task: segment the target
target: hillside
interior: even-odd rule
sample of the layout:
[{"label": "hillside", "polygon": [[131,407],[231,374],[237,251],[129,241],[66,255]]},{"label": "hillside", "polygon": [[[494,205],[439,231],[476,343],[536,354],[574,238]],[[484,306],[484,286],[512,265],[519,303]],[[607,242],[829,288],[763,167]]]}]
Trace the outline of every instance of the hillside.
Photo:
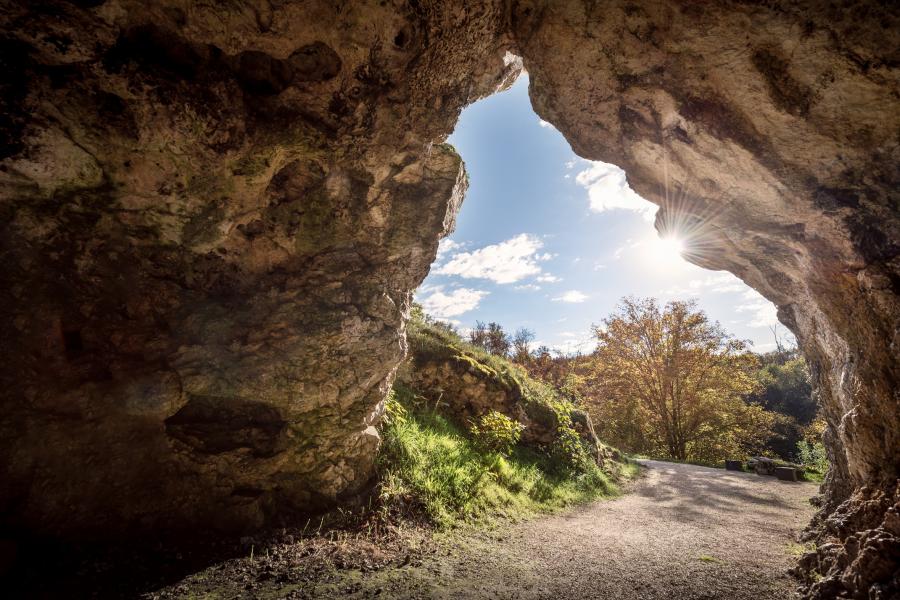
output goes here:
[{"label": "hillside", "polygon": [[596,438],[590,416],[550,387],[528,376],[525,370],[505,358],[493,355],[462,340],[456,333],[440,325],[413,320],[408,330],[409,358],[402,366],[386,408],[383,429],[384,444],[378,461],[381,480],[381,498],[387,509],[420,509],[438,526],[450,526],[466,520],[500,517],[519,518],[619,493],[617,484],[634,474],[638,468]]}]

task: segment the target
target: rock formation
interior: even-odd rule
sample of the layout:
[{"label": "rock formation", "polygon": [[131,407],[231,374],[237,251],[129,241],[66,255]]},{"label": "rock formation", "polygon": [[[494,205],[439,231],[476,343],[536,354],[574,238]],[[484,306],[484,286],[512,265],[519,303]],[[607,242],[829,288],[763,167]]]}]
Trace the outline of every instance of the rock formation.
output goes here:
[{"label": "rock formation", "polygon": [[496,40],[503,13],[489,5],[470,11],[440,6],[403,10],[378,3],[289,2],[274,10],[265,2],[206,4],[174,2],[7,3],[3,12],[2,295],[4,348],[0,507],[15,525],[78,535],[198,526],[246,529],[270,523],[282,514],[328,505],[363,488],[371,478],[381,403],[404,351],[403,318],[411,292],[427,274],[440,236],[450,229],[467,184],[461,161],[451,148],[436,143],[450,132],[462,106],[499,87],[519,69]]},{"label": "rock formation", "polygon": [[809,358],[828,425],[826,441],[834,463],[818,525],[820,551],[802,562],[823,577],[806,579],[810,596],[888,597],[900,558],[900,359],[900,84],[900,14],[890,3],[685,1],[485,0],[471,2],[240,0],[214,2],[107,0],[1,2],[0,162],[3,384],[0,429],[0,507],[5,525],[80,536],[193,526],[250,528],[357,493],[369,480],[381,402],[404,351],[404,317],[411,291],[423,278],[465,192],[461,159],[441,144],[465,105],[506,85],[524,62],[536,111],[564,133],[578,154],[623,166],[635,191],[661,205],[656,227],[688,236],[691,261],[733,272],[776,304]]},{"label": "rock formation", "polygon": [[619,451],[605,445],[598,439],[590,415],[548,386],[531,378],[525,369],[503,358],[495,357],[467,344],[454,333],[449,333],[439,326],[413,322],[408,332],[409,358],[398,368],[397,381],[421,395],[430,407],[437,408],[463,428],[469,428],[473,422],[492,411],[501,413],[522,425],[521,442],[538,450],[549,451],[559,442],[561,428],[568,428],[581,439],[585,448],[600,467],[609,466],[612,472],[616,467],[607,461],[620,461]]},{"label": "rock formation", "polygon": [[731,271],[777,305],[780,319],[796,334],[810,365],[828,426],[826,441],[834,467],[826,484],[820,551],[810,593],[827,599],[841,593],[863,597],[882,584],[884,597],[900,592],[900,526],[896,493],[900,471],[900,155],[900,11],[871,3],[741,3],[537,3],[520,4],[512,29],[531,80],[530,94],[537,113],[560,129],[580,155],[621,165],[635,191],[661,206],[656,225],[661,232],[674,229],[687,238],[688,259],[704,267]]}]

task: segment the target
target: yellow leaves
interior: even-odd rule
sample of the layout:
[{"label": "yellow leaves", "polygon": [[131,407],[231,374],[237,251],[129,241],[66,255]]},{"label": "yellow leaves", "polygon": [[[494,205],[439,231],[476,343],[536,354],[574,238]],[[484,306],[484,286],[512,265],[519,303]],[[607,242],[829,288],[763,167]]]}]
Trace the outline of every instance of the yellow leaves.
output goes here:
[{"label": "yellow leaves", "polygon": [[[591,408],[601,416],[600,425],[608,439],[631,450],[682,459],[714,460],[758,446],[767,438],[774,423],[774,416],[757,405],[747,405],[743,399],[758,385],[752,374],[759,363],[744,341],[734,339],[690,302],[672,302],[661,308],[654,299],[624,298],[616,312],[604,321],[604,327],[594,328],[598,341],[591,382],[601,398]],[[607,422],[612,424],[612,432],[607,429]]]}]

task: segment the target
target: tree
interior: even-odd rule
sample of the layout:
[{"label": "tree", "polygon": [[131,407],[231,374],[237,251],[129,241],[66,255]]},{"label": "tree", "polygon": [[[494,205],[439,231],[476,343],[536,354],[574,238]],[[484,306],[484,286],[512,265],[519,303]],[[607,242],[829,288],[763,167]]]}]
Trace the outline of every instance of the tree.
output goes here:
[{"label": "tree", "polygon": [[525,365],[529,363],[531,359],[531,355],[530,344],[533,340],[535,336],[534,332],[526,328],[522,327],[516,331],[512,339],[512,360],[520,364]]},{"label": "tree", "polygon": [[491,353],[500,356],[506,357],[509,352],[511,344],[509,337],[500,324],[495,322],[488,323],[487,336],[487,344],[486,349]]},{"label": "tree", "polygon": [[550,383],[549,375],[554,363],[554,358],[549,347],[545,345],[540,345],[534,352],[529,367],[529,372],[532,376],[543,380]]},{"label": "tree", "polygon": [[792,460],[797,446],[804,434],[804,429],[816,420],[817,408],[806,363],[796,350],[781,349],[759,356],[762,366],[755,374],[758,385],[750,400],[759,404],[769,411],[775,412],[782,416],[776,424],[774,434],[768,445],[771,450],[786,460]]},{"label": "tree", "polygon": [[469,332],[469,342],[473,345],[487,350],[487,327],[482,321],[476,321],[475,327]]},{"label": "tree", "polygon": [[758,451],[768,439],[774,417],[757,404],[744,403],[744,397],[754,390],[755,356],[747,351],[746,342],[734,339],[696,307],[694,301],[674,301],[661,308],[655,299],[624,298],[615,313],[593,329],[599,344],[594,356],[591,380],[594,412],[606,438],[630,450],[679,460],[716,461],[741,453]]},{"label": "tree", "polygon": [[510,338],[499,323],[491,322],[486,325],[480,321],[476,321],[476,326],[469,332],[469,339],[470,343],[483,349],[492,354],[505,357],[508,355],[511,345]]},{"label": "tree", "polygon": [[759,386],[753,398],[767,409],[787,415],[796,420],[800,426],[806,427],[814,421],[817,415],[817,405],[812,393],[812,387],[805,359],[794,351],[787,355],[775,353],[760,355],[762,365],[756,375]]}]

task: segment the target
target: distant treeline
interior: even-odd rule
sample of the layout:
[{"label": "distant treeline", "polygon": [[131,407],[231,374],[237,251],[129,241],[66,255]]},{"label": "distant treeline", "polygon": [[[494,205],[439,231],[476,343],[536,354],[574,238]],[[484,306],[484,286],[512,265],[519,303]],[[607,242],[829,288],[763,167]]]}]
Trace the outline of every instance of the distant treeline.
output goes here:
[{"label": "distant treeline", "polygon": [[[599,438],[630,453],[710,464],[740,456],[761,455],[806,463],[813,470],[824,470],[827,466],[820,438],[822,430],[805,360],[796,349],[782,347],[762,355],[751,351],[748,342],[736,339],[705,315],[693,301],[675,301],[662,306],[654,299],[623,298],[616,311],[591,329],[598,348],[589,354],[565,355],[544,346],[532,348],[535,332],[522,328],[510,334],[498,322],[478,323],[467,333],[469,342],[494,355],[507,357],[526,368],[531,375],[553,386],[573,402],[590,410]],[[452,330],[453,326],[437,324]]]}]

